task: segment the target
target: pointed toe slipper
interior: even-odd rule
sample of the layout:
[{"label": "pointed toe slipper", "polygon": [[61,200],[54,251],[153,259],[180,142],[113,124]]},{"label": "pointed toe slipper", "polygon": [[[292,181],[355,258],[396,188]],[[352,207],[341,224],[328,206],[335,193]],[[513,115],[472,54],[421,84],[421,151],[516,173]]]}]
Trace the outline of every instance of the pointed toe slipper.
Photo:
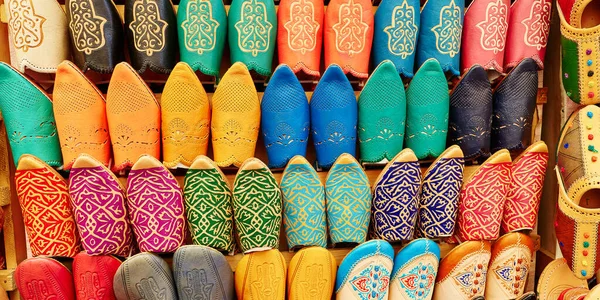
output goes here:
[{"label": "pointed toe slipper", "polygon": [[332,299],[334,289],[336,273],[337,263],[333,255],[327,249],[320,247],[311,247],[303,249],[296,253],[290,262],[288,271],[287,284],[287,293],[288,299],[301,300],[308,299],[323,300],[328,300]]},{"label": "pointed toe slipper", "polygon": [[122,262],[118,259],[110,255],[100,255],[92,256],[82,252],[75,256],[73,263],[73,274],[74,284],[78,299],[88,299],[111,300],[115,300],[113,289],[113,280],[116,273]]},{"label": "pointed toe slipper", "polygon": [[416,239],[405,246],[395,257],[393,271],[391,277],[390,290],[389,295],[390,299],[418,299],[429,300],[433,295],[433,290],[440,261],[440,248],[434,241],[427,239]]},{"label": "pointed toe slipper", "polygon": [[153,299],[176,300],[178,299],[173,276],[168,264],[160,257],[151,253],[144,252],[132,256],[122,263],[114,277],[113,284],[115,297],[119,300],[138,299]]},{"label": "pointed toe slipper", "polygon": [[76,300],[76,295],[75,288],[73,282],[73,276],[67,267],[54,259],[43,257],[35,257],[27,259],[19,264],[15,271],[14,278],[19,294],[25,299],[49,299]]},{"label": "pointed toe slipper", "polygon": [[238,300],[250,299],[263,300],[285,300],[287,266],[283,255],[276,249],[266,251],[254,252],[243,256],[239,262],[235,271],[235,289]]}]

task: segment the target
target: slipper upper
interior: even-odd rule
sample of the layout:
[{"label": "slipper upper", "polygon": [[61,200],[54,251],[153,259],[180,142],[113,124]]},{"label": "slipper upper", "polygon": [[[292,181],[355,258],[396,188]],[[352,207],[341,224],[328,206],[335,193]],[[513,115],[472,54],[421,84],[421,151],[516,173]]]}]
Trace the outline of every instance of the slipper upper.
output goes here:
[{"label": "slipper upper", "polygon": [[284,300],[286,291],[286,280],[287,266],[283,255],[276,249],[271,250],[256,252],[244,255],[237,265],[235,272],[235,289],[238,300],[248,299],[267,300]]},{"label": "slipper upper", "polygon": [[[544,269],[540,275],[538,280],[538,284],[536,290],[541,300],[542,299],[566,299],[558,297],[564,292],[572,288],[576,288],[580,289],[579,295],[586,295],[589,291],[587,281],[588,280],[577,278],[570,269],[565,258],[557,258],[549,263]],[[580,299],[578,298],[565,298],[568,299]]]},{"label": "slipper upper", "polygon": [[393,272],[391,276],[390,289],[389,295],[391,299],[418,299],[429,300],[433,295],[433,290],[440,260],[440,249],[436,242],[428,239],[415,239],[408,244],[395,256]]},{"label": "slipper upper", "polygon": [[173,300],[178,299],[175,285],[173,275],[167,263],[162,258],[155,254],[144,252],[130,257],[119,267],[113,281],[114,293],[117,299],[160,299]]},{"label": "slipper upper", "polygon": [[111,255],[90,255],[80,251],[75,257],[72,264],[74,284],[78,299],[95,299],[99,298],[105,300],[116,300],[113,290],[113,280],[116,273],[121,264],[121,260]]},{"label": "slipper upper", "polygon": [[51,298],[69,300],[76,300],[76,293],[73,282],[73,277],[69,269],[59,262],[53,259],[44,257],[33,257],[25,260],[18,265],[15,271],[14,277],[17,288],[23,298],[28,299],[46,299]]},{"label": "slipper upper", "polygon": [[289,264],[287,282],[287,299],[302,299],[331,300],[334,291],[337,265],[335,257],[327,249],[320,247],[309,247],[300,250],[294,255]]}]

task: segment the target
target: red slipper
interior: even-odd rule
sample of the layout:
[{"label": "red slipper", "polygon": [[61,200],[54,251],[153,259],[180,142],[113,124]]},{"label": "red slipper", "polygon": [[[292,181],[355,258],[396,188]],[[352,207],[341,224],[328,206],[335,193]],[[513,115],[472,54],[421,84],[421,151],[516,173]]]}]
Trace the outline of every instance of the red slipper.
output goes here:
[{"label": "red slipper", "polygon": [[114,256],[108,255],[103,255],[93,256],[89,255],[84,252],[81,252],[75,256],[73,263],[73,278],[78,300],[79,299],[110,300],[116,300],[113,290],[113,279],[118,269],[122,262]]},{"label": "red slipper", "polygon": [[16,269],[15,274],[17,290],[18,288],[22,299],[50,299],[75,300],[75,291],[73,283],[73,277],[70,271],[64,265],[53,259],[34,257],[21,262]]}]

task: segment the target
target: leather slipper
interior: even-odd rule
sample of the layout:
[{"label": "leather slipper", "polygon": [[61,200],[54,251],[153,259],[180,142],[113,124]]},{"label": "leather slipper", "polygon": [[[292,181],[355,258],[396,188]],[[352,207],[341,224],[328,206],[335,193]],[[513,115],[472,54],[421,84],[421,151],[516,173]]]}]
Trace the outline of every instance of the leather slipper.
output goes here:
[{"label": "leather slipper", "polygon": [[320,247],[311,247],[303,249],[296,253],[290,262],[288,271],[287,284],[287,298],[293,300],[328,300],[332,299],[334,289],[337,263],[333,255],[327,249]]},{"label": "leather slipper", "polygon": [[485,299],[513,299],[521,297],[525,291],[525,287],[529,272],[536,271],[530,269],[530,265],[534,251],[534,242],[531,237],[522,233],[515,232],[506,234],[495,241],[492,247],[492,254],[487,275],[485,294]]},{"label": "leather slipper", "polygon": [[[565,258],[559,258],[550,262],[544,269],[540,275],[538,280],[537,291],[539,299],[555,300],[556,299],[564,299],[566,298],[560,298],[563,292],[572,288],[578,288],[579,290],[578,295],[586,295],[589,291],[587,281],[588,280],[577,278],[570,269]],[[578,299],[581,298],[570,297],[565,299]]]},{"label": "leather slipper", "polygon": [[121,264],[113,280],[114,294],[118,300],[136,300],[153,299],[176,300],[178,299],[173,276],[168,264],[160,257],[152,253],[144,252],[135,255],[129,258]]},{"label": "leather slipper", "polygon": [[73,282],[73,276],[67,267],[54,259],[43,257],[35,257],[24,260],[17,266],[14,276],[17,288],[20,294],[23,299],[51,299],[72,300],[76,300],[76,294]]},{"label": "leather slipper", "polygon": [[112,300],[116,299],[113,290],[113,279],[122,261],[110,255],[100,255],[92,256],[82,252],[75,256],[73,263],[73,276],[75,289],[77,293],[77,299],[85,299]]},{"label": "leather slipper", "polygon": [[239,262],[235,271],[235,289],[238,300],[248,299],[265,300],[285,300],[287,266],[283,256],[277,249],[273,249],[265,251],[255,252],[243,256]]},{"label": "leather slipper", "polygon": [[390,290],[389,295],[390,299],[413,299],[430,300],[433,295],[433,290],[440,260],[440,248],[434,241],[427,239],[416,239],[408,244],[399,251],[395,258],[393,271],[391,277]]}]

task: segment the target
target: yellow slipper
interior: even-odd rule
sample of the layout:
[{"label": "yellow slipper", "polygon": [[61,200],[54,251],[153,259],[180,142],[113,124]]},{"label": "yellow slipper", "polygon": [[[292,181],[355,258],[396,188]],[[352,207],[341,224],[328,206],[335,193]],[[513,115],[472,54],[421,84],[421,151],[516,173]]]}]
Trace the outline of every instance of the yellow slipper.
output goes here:
[{"label": "yellow slipper", "polygon": [[303,249],[296,253],[290,262],[287,283],[287,291],[288,299],[293,300],[319,300],[317,299],[327,300],[331,299],[333,293],[336,276],[337,263],[334,257],[327,249],[320,247],[310,247]]},{"label": "yellow slipper", "polygon": [[287,267],[283,255],[276,249],[265,251],[255,252],[245,255],[238,264],[235,273],[235,288],[238,300],[246,299],[261,300],[283,300],[285,297],[285,284]]}]

